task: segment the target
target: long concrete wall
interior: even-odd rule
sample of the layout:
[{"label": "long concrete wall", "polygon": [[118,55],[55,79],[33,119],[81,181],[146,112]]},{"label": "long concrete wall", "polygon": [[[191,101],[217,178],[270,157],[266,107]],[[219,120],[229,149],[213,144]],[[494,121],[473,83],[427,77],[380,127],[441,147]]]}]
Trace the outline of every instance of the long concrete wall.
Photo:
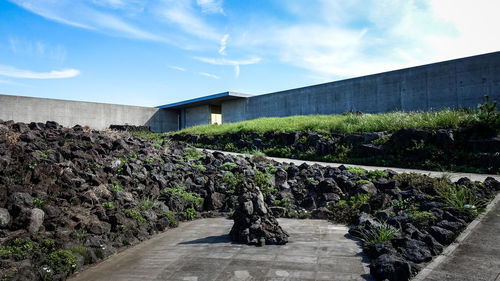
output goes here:
[{"label": "long concrete wall", "polygon": [[176,112],[155,108],[110,104],[86,102],[39,98],[5,95],[0,95],[0,119],[5,120],[13,120],[17,122],[38,122],[55,121],[64,126],[85,125],[95,129],[104,129],[113,124],[144,125],[150,126],[153,131],[161,132],[177,130],[177,123],[178,117]]},{"label": "long concrete wall", "polygon": [[500,52],[487,54],[437,63],[328,83],[251,97],[245,100],[227,102],[222,104],[223,122],[234,122],[262,117],[277,117],[294,115],[333,114],[343,113],[350,110],[368,113],[375,113],[397,111],[420,111],[436,110],[444,108],[458,108],[465,107],[476,108],[478,104],[483,102],[483,95],[488,94],[491,99],[500,101]]}]

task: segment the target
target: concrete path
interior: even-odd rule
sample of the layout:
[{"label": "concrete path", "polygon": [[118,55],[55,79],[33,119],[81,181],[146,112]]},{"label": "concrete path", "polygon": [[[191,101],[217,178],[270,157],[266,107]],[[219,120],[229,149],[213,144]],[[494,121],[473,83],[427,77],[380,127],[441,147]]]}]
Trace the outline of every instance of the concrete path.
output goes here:
[{"label": "concrete path", "polygon": [[279,219],[280,224],[290,235],[290,242],[283,246],[272,246],[258,247],[232,243],[228,235],[233,222],[224,218],[212,218],[183,223],[178,228],[170,230],[122,252],[95,266],[85,270],[70,279],[74,281],[123,280],[185,280],[189,281],[220,280],[232,280],[236,281],[249,280],[372,280],[362,254],[359,242],[351,239],[347,233],[347,226],[335,225],[323,220],[303,220]]},{"label": "concrete path", "polygon": [[466,281],[500,281],[500,194],[489,204],[487,212],[484,217],[474,220],[461,234],[454,243],[447,247],[443,253],[437,257],[423,270],[412,281],[453,281],[457,280]]},{"label": "concrete path", "polygon": [[[379,170],[390,169],[395,171],[399,173],[416,173],[428,175],[434,177],[439,177],[445,174],[450,175],[452,180],[455,181],[463,177],[467,177],[474,181],[483,181],[488,177],[492,177],[500,181],[500,175],[488,174],[482,174],[455,172],[446,172],[430,171],[406,168],[384,167],[370,166],[349,164],[335,163],[326,162],[310,161],[301,160],[285,158],[271,157],[266,157],[268,158],[281,163],[293,163],[296,165],[301,165],[302,163],[306,163],[310,165],[316,164],[327,167],[338,167],[342,165],[363,168],[367,170]],[[225,154],[232,155],[238,155],[245,156],[245,154],[230,152],[222,151],[218,151]],[[198,150],[205,150],[211,152],[215,152],[215,150],[203,149]]]}]

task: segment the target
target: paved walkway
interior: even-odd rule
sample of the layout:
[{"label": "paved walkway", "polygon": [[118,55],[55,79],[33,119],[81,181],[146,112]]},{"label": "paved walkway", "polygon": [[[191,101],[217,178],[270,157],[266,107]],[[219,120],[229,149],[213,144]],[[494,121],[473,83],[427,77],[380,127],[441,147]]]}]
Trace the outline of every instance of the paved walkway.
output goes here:
[{"label": "paved walkway", "polygon": [[103,262],[81,272],[69,280],[78,281],[118,280],[122,281],[133,280],[184,280],[188,281],[221,280],[241,281],[246,280],[372,280],[362,254],[359,242],[352,240],[347,233],[347,226],[335,225],[323,220],[303,220],[279,219],[280,224],[290,235],[290,242],[283,246],[270,246],[258,247],[232,243],[228,235],[233,222],[224,218],[212,218],[183,223],[178,228],[170,230],[118,254]]},{"label": "paved walkway", "polygon": [[[278,162],[285,163],[293,163],[296,165],[301,165],[302,163],[306,163],[310,165],[316,164],[327,167],[338,167],[342,165],[363,168],[367,170],[379,170],[390,169],[395,171],[399,173],[416,173],[428,175],[434,177],[439,177],[445,174],[450,175],[452,180],[455,181],[463,177],[467,177],[474,181],[483,181],[488,177],[492,177],[500,181],[500,175],[486,174],[447,172],[430,171],[414,169],[404,168],[386,167],[370,166],[350,164],[334,163],[327,162],[309,161],[293,159],[286,158],[270,157],[265,156],[268,158]],[[234,155],[240,155],[244,156],[245,154],[231,152],[219,151],[225,154]],[[215,152],[215,150],[203,149],[198,150],[205,150],[211,152]]]},{"label": "paved walkway", "polygon": [[467,229],[458,237],[456,241],[446,248],[443,254],[434,259],[428,266],[417,275],[413,281],[453,281],[457,280],[466,281],[500,281],[500,193],[493,202],[488,207],[489,210],[483,218],[477,219],[469,225]]}]

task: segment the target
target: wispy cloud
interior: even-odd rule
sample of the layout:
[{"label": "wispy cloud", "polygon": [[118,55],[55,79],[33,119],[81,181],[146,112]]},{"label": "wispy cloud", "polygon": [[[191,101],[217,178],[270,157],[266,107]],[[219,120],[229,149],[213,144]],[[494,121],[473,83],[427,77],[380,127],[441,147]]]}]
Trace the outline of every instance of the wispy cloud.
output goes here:
[{"label": "wispy cloud", "polygon": [[261,61],[261,58],[256,57],[248,59],[242,60],[232,60],[221,58],[223,59],[213,58],[199,57],[195,57],[195,59],[196,59],[203,62],[215,65],[221,65],[234,66],[235,73],[235,77],[238,78],[240,73],[240,65],[248,65],[255,64]]},{"label": "wispy cloud", "polygon": [[227,41],[229,37],[229,34],[225,34],[221,40],[220,41],[220,49],[219,47],[218,53],[222,55],[226,55],[226,47]]},{"label": "wispy cloud", "polygon": [[211,78],[216,79],[220,79],[220,77],[213,74],[208,73],[204,72],[199,72],[200,75]]},{"label": "wispy cloud", "polygon": [[73,69],[53,70],[48,72],[37,72],[29,70],[18,69],[11,66],[0,65],[0,75],[10,77],[16,78],[39,79],[52,79],[67,78],[71,78],[79,75],[80,73],[77,69]]},{"label": "wispy cloud", "polygon": [[217,13],[224,14],[224,11],[222,7],[223,1],[221,0],[197,0],[196,2],[198,6],[200,6],[203,12],[205,13],[209,13],[213,14]]},{"label": "wispy cloud", "polygon": [[176,66],[169,66],[170,68],[176,70],[184,72],[186,71],[186,69],[182,67]]},{"label": "wispy cloud", "polygon": [[27,40],[22,38],[10,37],[8,40],[10,49],[12,53],[40,57],[56,60],[57,62],[61,62],[65,60],[67,53],[66,48],[61,45],[53,45],[40,41]]}]

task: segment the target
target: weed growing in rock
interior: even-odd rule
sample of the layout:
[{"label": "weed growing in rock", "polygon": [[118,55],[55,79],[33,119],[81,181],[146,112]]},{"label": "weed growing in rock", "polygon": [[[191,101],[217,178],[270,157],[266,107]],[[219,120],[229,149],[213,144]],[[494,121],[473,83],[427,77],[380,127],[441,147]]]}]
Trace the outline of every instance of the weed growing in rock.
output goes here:
[{"label": "weed growing in rock", "polygon": [[36,208],[40,208],[46,205],[47,201],[45,200],[43,200],[37,197],[33,197],[33,207]]},{"label": "weed growing in rock", "polygon": [[273,203],[274,207],[275,206],[283,207],[288,209],[290,207],[291,201],[289,198],[284,198],[281,200],[275,200]]},{"label": "weed growing in rock", "polygon": [[245,180],[244,175],[240,173],[233,174],[232,172],[228,171],[226,171],[222,179],[226,184],[226,188],[228,193],[233,195],[236,189],[237,185]]},{"label": "weed growing in rock", "polygon": [[64,273],[68,274],[75,270],[77,266],[77,259],[75,255],[71,251],[67,250],[58,250],[49,254],[45,262],[46,266],[47,265],[57,273]]},{"label": "weed growing in rock", "polygon": [[362,180],[358,180],[356,183],[357,185],[370,184],[371,182],[372,181],[366,180],[360,179]]},{"label": "weed growing in rock", "polygon": [[256,185],[259,187],[264,197],[266,197],[271,194],[273,194],[277,192],[276,188],[270,183],[270,178],[271,180],[272,175],[258,171],[259,170],[254,170],[255,174],[255,177],[254,177]]},{"label": "weed growing in rock", "polygon": [[452,184],[445,181],[438,181],[434,187],[437,194],[443,199],[444,203],[450,207],[467,210],[469,212],[474,215],[478,215],[478,209],[482,203],[478,200],[477,200],[472,190],[464,186]]},{"label": "weed growing in rock", "polygon": [[195,161],[200,160],[200,159],[205,157],[205,154],[195,148],[185,148],[185,157],[188,159],[194,160]]},{"label": "weed growing in rock", "polygon": [[412,213],[412,222],[418,227],[423,227],[428,226],[431,221],[436,219],[436,218],[432,213],[425,211],[417,211]]},{"label": "weed growing in rock", "polygon": [[366,174],[367,172],[368,171],[362,168],[358,167],[347,166],[346,168],[347,170],[348,171],[355,174]]},{"label": "weed growing in rock", "polygon": [[187,192],[185,187],[183,186],[178,186],[174,188],[165,188],[162,192],[162,193],[167,194],[177,195],[181,197],[189,204],[193,206],[200,207],[203,205],[203,201],[204,201],[199,194],[195,193]]},{"label": "weed growing in rock", "polygon": [[102,207],[109,210],[113,210],[115,207],[113,203],[114,202],[104,202],[103,204],[102,202]]},{"label": "weed growing in rock", "polygon": [[119,182],[114,182],[111,186],[111,190],[116,191],[124,191],[124,189],[117,183]]},{"label": "weed growing in rock", "polygon": [[192,165],[191,166],[191,167],[200,172],[202,172],[206,171],[206,167],[204,165],[200,164],[194,164]]},{"label": "weed growing in rock", "polygon": [[126,211],[125,209],[125,214],[129,217],[135,220],[139,226],[140,225],[142,224],[146,221],[142,216],[139,211],[131,209],[127,209]]},{"label": "weed growing in rock", "polygon": [[359,211],[360,206],[366,203],[370,198],[370,194],[364,194],[358,193],[354,196],[350,196],[347,200],[341,200],[333,205],[329,205],[328,209],[333,212],[332,220],[339,223],[350,224],[357,215]]},{"label": "weed growing in rock", "polygon": [[88,249],[84,246],[80,245],[76,245],[72,247],[71,250],[73,253],[77,253],[81,255],[84,259],[84,264],[89,264],[90,262],[90,256],[88,252]]},{"label": "weed growing in rock", "polygon": [[384,171],[380,170],[370,170],[372,171],[368,171],[368,177],[373,179],[382,178],[387,178],[387,174]]},{"label": "weed growing in rock", "polygon": [[176,218],[175,217],[174,213],[169,211],[167,211],[163,213],[164,217],[165,215],[169,221],[171,226],[176,227],[178,226],[178,222]]},{"label": "weed growing in rock", "polygon": [[232,162],[225,162],[227,163],[223,163],[220,167],[220,169],[227,171],[231,171],[233,169],[237,167],[237,164],[236,164]]},{"label": "weed growing in rock", "polygon": [[193,220],[196,216],[197,213],[195,209],[191,208],[187,208],[185,211],[186,216],[187,220]]},{"label": "weed growing in rock", "polygon": [[313,184],[316,185],[320,182],[319,181],[313,178],[309,177],[306,179],[309,184]]},{"label": "weed growing in rock", "polygon": [[385,223],[381,223],[380,225],[374,226],[368,230],[364,229],[360,232],[358,238],[363,242],[363,247],[368,248],[373,245],[380,242],[385,242],[389,241],[399,234],[399,229]]},{"label": "weed growing in rock", "polygon": [[156,202],[157,201],[151,198],[144,198],[140,203],[140,208],[143,212],[144,211],[151,209],[155,206]]}]

